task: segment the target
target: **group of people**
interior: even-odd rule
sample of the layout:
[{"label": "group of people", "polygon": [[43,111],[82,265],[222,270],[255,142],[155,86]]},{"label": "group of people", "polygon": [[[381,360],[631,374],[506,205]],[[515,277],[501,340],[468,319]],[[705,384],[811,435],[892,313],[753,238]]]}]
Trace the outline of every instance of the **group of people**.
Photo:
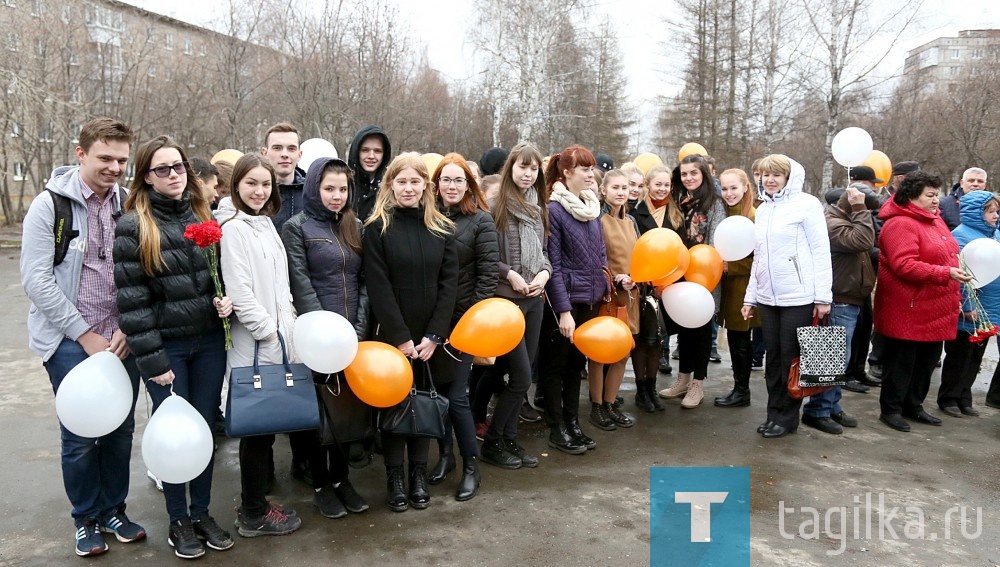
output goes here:
[{"label": "group of people", "polygon": [[[896,430],[909,430],[907,419],[939,424],[922,406],[943,343],[946,354],[938,403],[948,415],[975,415],[970,390],[986,346],[968,340],[987,313],[1000,305],[1000,282],[981,288],[978,303],[961,291],[970,277],[958,264],[958,247],[977,237],[996,238],[998,199],[990,192],[968,190],[959,203],[961,224],[952,237],[938,213],[941,178],[902,161],[882,196],[871,168],[854,168],[848,189],[828,194],[829,206],[803,191],[805,171],[785,155],[772,154],[753,163],[751,176],[737,167],[717,174],[711,157],[688,155],[674,168],[613,167],[610,158],[576,145],[547,157],[529,142],[486,152],[478,165],[453,152],[430,169],[416,152],[393,156],[388,135],[375,125],[360,130],[350,145],[348,159],[322,158],[299,170],[299,131],[284,122],[267,130],[262,149],[228,164],[189,158],[183,145],[164,135],[145,141],[135,150],[135,175],[127,192],[118,185],[134,143],[134,133],[121,121],[98,117],[83,126],[76,154],[80,165],[57,168],[25,217],[21,267],[22,283],[30,300],[29,345],[42,358],[55,392],[70,369],[88,356],[106,349],[121,358],[133,383],[133,406],[142,381],[156,408],[172,394],[185,398],[211,426],[219,421],[223,387],[231,369],[295,358],[295,317],[316,310],[333,311],[353,323],[359,339],[389,343],[412,361],[415,389],[435,387],[449,399],[447,436],[438,442],[438,462],[429,468],[430,439],[382,431],[378,442],[386,470],[386,506],[397,512],[430,505],[428,485],[442,482],[456,467],[454,440],[463,460],[455,500],[472,500],[481,488],[480,462],[511,470],[540,463],[519,441],[518,421],[538,409],[544,416],[550,448],[581,455],[598,445],[580,426],[581,375],[589,386],[589,423],[605,432],[636,425],[619,395],[629,358],[635,374],[635,407],[647,413],[662,412],[671,398],[688,410],[700,406],[718,327],[726,328],[734,382],[732,391],[713,400],[719,408],[749,405],[754,329],[762,331],[766,351],[767,417],[757,430],[765,438],[784,437],[803,424],[831,434],[858,423],[840,407],[839,386],[803,401],[788,395],[787,375],[800,350],[795,330],[824,318],[847,328],[853,370],[859,357],[866,382],[879,381],[863,371],[872,321],[880,348],[882,421]],[[696,329],[678,325],[662,308],[659,296],[667,282],[633,282],[629,274],[633,247],[643,233],[659,227],[677,232],[686,247],[712,243],[716,226],[733,214],[756,221],[754,254],[725,264],[721,284],[712,291],[717,317]],[[76,527],[75,553],[85,557],[106,552],[105,532],[124,542],[141,541],[147,532],[125,515],[134,422],[133,412],[118,429],[94,442],[61,427],[63,478]],[[303,523],[297,512],[266,497],[274,477],[274,434],[239,439],[241,498],[234,526],[242,537],[289,534]],[[370,506],[349,482],[350,447],[321,444],[316,430],[291,433],[292,474],[311,483],[318,512],[329,519],[364,512]],[[234,537],[210,515],[214,461],[187,484],[162,483],[169,523],[168,543],[186,560],[234,546]],[[489,297],[509,298],[525,315],[525,335],[511,353],[479,361],[446,343],[452,328],[470,306]],[[635,338],[631,356],[608,365],[589,360],[572,344],[575,329],[601,314],[625,320]],[[213,219],[221,225],[220,259],[223,293],[216,292],[211,263],[184,230]],[[677,335],[679,369],[673,384],[657,389],[660,356],[671,335]],[[1000,406],[1000,379],[986,401]],[[223,320],[233,326],[229,350]],[[527,393],[536,382],[533,408]],[[332,379],[315,373],[317,384]]]}]

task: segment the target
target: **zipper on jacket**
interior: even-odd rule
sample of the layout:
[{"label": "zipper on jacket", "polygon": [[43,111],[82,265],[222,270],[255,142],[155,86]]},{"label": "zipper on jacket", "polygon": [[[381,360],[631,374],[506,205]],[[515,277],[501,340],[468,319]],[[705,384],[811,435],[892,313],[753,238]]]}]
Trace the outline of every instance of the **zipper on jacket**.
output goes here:
[{"label": "zipper on jacket", "polygon": [[[349,318],[348,299],[348,294],[346,274],[346,254],[342,245],[339,239],[335,237],[335,239],[341,252],[342,262],[342,270],[341,270],[343,286],[344,306],[345,308],[344,313],[345,319]],[[333,231],[332,226],[330,226],[331,233]]]},{"label": "zipper on jacket", "polygon": [[804,283],[799,265],[797,256],[793,256],[788,258],[792,263],[796,272],[797,277],[800,285],[804,285]]}]

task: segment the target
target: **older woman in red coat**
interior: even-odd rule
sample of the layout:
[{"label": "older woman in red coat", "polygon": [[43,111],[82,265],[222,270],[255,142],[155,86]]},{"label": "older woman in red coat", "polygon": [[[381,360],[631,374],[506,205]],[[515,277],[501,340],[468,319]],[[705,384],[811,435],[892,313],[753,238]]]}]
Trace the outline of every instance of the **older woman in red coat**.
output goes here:
[{"label": "older woman in red coat", "polygon": [[885,221],[879,237],[880,261],[874,308],[874,328],[885,337],[883,356],[883,382],[880,397],[881,421],[897,431],[910,432],[910,425],[903,417],[931,425],[941,425],[940,419],[927,413],[922,406],[929,389],[931,375],[940,356],[943,341],[955,339],[961,301],[960,284],[972,278],[958,267],[959,246],[939,215],[940,177],[923,171],[908,174],[892,199],[884,204],[878,216]]}]

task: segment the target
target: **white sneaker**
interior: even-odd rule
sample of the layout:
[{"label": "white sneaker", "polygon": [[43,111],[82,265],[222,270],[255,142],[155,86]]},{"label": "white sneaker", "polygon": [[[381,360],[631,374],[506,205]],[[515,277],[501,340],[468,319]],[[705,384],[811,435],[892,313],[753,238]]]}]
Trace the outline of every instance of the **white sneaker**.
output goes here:
[{"label": "white sneaker", "polygon": [[162,492],[163,488],[162,481],[156,477],[156,475],[149,470],[147,470],[147,476],[155,485],[158,491]]},{"label": "white sneaker", "polygon": [[690,384],[687,392],[681,404],[683,408],[690,409],[694,408],[701,404],[704,398],[703,389],[703,380],[692,380]]},{"label": "white sneaker", "polygon": [[677,378],[673,384],[667,388],[659,391],[659,397],[666,399],[674,399],[685,395],[688,391],[691,382],[692,382],[690,374],[679,374]]}]

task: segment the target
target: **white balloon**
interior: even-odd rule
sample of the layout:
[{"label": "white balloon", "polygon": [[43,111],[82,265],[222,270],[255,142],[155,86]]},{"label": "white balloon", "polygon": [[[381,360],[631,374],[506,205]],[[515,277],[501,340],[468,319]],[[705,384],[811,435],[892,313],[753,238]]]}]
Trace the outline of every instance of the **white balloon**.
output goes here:
[{"label": "white balloon", "polygon": [[974,277],[971,283],[977,289],[989,284],[1000,277],[1000,242],[986,237],[973,240],[966,244],[962,250],[960,256]]},{"label": "white balloon", "polygon": [[305,365],[317,373],[328,374],[342,371],[352,362],[358,351],[358,340],[354,327],[347,319],[336,313],[327,311],[316,311],[300,315],[296,320],[294,330],[296,353]]},{"label": "white balloon", "polygon": [[300,147],[302,154],[297,166],[307,172],[312,163],[318,159],[323,158],[339,158],[337,150],[331,142],[320,138],[314,138],[303,141]]},{"label": "white balloon", "polygon": [[748,257],[755,249],[755,231],[753,221],[741,215],[735,215],[726,218],[718,225],[714,234],[713,245],[724,261],[735,261]]},{"label": "white balloon", "polygon": [[160,404],[147,423],[142,438],[142,456],[148,470],[162,481],[175,484],[186,483],[200,475],[206,468],[211,460],[214,447],[212,433],[204,418],[181,396],[171,395]]},{"label": "white balloon", "polygon": [[832,142],[831,151],[834,158],[838,163],[846,167],[853,167],[863,164],[873,151],[873,141],[869,133],[862,128],[850,127],[844,129],[837,133]]},{"label": "white balloon", "polygon": [[662,294],[662,298],[665,310],[673,321],[686,328],[697,328],[703,326],[711,320],[715,312],[715,304],[712,294],[702,285],[692,282],[677,282],[666,287]]},{"label": "white balloon", "polygon": [[110,352],[102,351],[89,357],[70,370],[59,386],[56,396],[56,411],[61,423],[71,432],[81,437],[96,438],[109,434],[123,423],[133,409],[133,389],[128,373],[119,358]]}]

